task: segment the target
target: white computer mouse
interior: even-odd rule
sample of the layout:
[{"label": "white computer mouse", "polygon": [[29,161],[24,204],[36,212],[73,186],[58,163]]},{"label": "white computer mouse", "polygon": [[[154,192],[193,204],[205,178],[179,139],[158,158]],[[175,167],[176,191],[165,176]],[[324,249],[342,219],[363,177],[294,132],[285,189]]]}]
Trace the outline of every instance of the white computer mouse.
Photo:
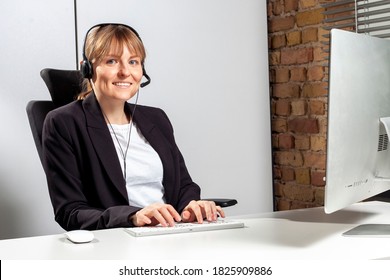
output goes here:
[{"label": "white computer mouse", "polygon": [[91,231],[85,230],[72,230],[74,231],[69,231],[65,233],[66,238],[70,240],[71,242],[76,243],[86,243],[90,242],[94,239],[94,235]]}]

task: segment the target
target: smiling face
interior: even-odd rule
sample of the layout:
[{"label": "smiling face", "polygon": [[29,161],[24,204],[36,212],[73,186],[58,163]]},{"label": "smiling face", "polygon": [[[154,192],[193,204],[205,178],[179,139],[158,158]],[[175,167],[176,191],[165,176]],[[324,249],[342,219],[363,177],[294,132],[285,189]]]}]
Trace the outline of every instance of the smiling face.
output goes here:
[{"label": "smiling face", "polygon": [[141,58],[127,47],[126,45],[119,47],[117,42],[112,42],[109,52],[98,61],[94,63],[94,72],[93,83],[96,96],[100,103],[109,101],[111,102],[120,101],[125,102],[134,96],[138,91],[143,74]]},{"label": "smiling face", "polygon": [[146,53],[145,49],[141,40],[135,31],[131,28],[127,26],[114,24],[108,24],[95,27],[88,33],[85,43],[85,55],[92,65],[92,79],[88,80],[86,94],[83,94],[80,99],[84,99],[92,90],[89,86],[91,84],[100,104],[109,102],[108,106],[116,104],[120,105],[120,103],[128,100],[135,95],[140,85]]}]

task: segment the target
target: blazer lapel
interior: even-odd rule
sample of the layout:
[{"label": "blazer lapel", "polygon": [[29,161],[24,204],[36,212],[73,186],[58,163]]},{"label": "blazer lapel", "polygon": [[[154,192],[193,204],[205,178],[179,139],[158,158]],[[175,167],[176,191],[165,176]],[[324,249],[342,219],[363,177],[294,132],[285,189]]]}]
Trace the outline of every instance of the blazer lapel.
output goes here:
[{"label": "blazer lapel", "polygon": [[87,128],[91,141],[100,161],[114,185],[126,200],[128,201],[128,197],[125,182],[119,160],[110,133],[108,129],[99,105],[95,96],[92,92],[83,102],[83,105],[87,123]]}]

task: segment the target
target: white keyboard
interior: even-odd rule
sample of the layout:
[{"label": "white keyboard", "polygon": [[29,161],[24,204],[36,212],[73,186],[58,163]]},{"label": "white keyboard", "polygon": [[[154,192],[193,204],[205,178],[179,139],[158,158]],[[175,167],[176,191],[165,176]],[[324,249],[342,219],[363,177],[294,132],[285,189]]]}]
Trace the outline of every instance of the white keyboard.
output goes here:
[{"label": "white keyboard", "polygon": [[124,228],[127,232],[136,237],[168,234],[183,233],[195,232],[216,230],[225,229],[241,228],[245,226],[243,222],[221,219],[214,222],[209,222],[205,221],[201,224],[197,223],[176,223],[174,227],[162,227],[161,225],[153,226],[140,227]]}]

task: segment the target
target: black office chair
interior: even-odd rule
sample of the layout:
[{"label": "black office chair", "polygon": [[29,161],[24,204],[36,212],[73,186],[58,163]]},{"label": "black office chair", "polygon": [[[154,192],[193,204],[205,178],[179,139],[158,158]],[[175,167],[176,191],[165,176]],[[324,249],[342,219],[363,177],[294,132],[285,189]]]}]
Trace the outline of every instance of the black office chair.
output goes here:
[{"label": "black office chair", "polygon": [[48,89],[52,100],[33,100],[28,103],[26,109],[30,126],[33,136],[33,137],[41,163],[43,164],[42,157],[42,129],[44,120],[48,112],[56,108],[64,105],[74,100],[78,93],[82,92],[82,85],[81,87],[82,77],[80,71],[74,70],[63,70],[47,68],[41,70],[40,74]]},{"label": "black office chair", "polygon": [[[26,108],[29,121],[35,144],[42,164],[43,164],[42,157],[42,129],[44,120],[48,112],[56,108],[72,102],[82,90],[82,81],[83,79],[80,71],[74,70],[63,70],[46,68],[40,71],[41,76],[48,88],[52,101],[33,100],[28,103]],[[203,199],[213,201],[218,205],[222,207],[228,207],[237,204],[236,199],[228,199],[215,198],[211,199]]]},{"label": "black office chair", "polygon": [[48,112],[52,110],[56,107],[52,101],[46,100],[48,101],[38,100],[33,100],[28,102],[26,109],[30,126],[35,144],[37,149],[38,154],[42,164],[43,164],[42,151],[42,133],[43,123],[46,116]]},{"label": "black office chair", "polygon": [[82,84],[83,78],[81,72],[77,70],[63,70],[48,68],[46,68],[41,70],[40,74],[46,85],[49,91],[52,100],[56,107],[59,107],[74,101],[79,93],[82,92]]}]

